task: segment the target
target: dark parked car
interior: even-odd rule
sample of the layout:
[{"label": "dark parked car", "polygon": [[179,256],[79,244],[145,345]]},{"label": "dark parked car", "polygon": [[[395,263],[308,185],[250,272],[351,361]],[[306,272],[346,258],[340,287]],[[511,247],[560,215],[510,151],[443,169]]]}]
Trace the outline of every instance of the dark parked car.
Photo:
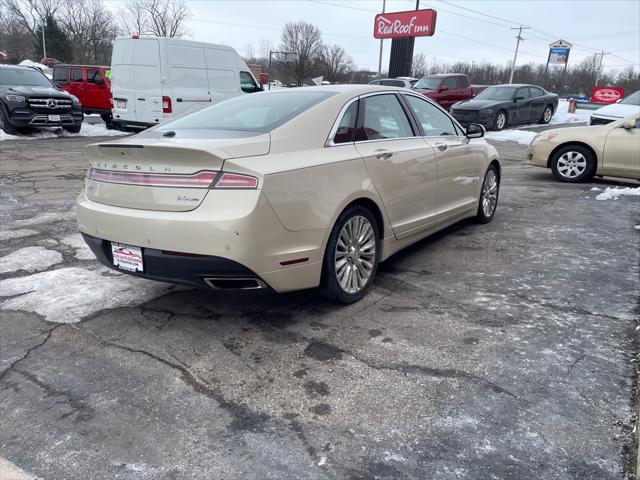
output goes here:
[{"label": "dark parked car", "polygon": [[37,69],[31,67],[7,65],[0,65],[0,126],[7,134],[15,134],[19,128],[55,127],[59,126],[70,132],[76,133],[80,131],[83,120],[83,112],[79,100],[74,96],[57,88],[44,74]]},{"label": "dark parked car", "polygon": [[451,113],[460,123],[465,126],[471,123],[480,123],[488,129],[499,130],[512,125],[527,123],[549,123],[558,105],[558,95],[548,92],[542,88],[534,85],[509,84],[492,86],[479,93],[475,98],[452,105]]}]

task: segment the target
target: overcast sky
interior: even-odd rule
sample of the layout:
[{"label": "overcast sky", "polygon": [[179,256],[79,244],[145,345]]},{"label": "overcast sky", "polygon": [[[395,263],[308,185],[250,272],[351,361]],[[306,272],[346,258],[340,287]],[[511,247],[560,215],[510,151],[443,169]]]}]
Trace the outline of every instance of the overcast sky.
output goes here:
[{"label": "overcast sky", "polygon": [[[521,45],[517,64],[532,62],[546,63],[549,42],[562,38],[574,44],[568,64],[575,63],[600,50],[612,53],[604,59],[604,65],[612,69],[621,69],[630,64],[640,69],[640,0],[420,0],[420,8],[434,8],[438,13],[434,37],[417,37],[414,52],[424,52],[430,60],[434,57],[443,62],[467,61],[505,63],[512,60],[516,32],[509,29],[522,23],[532,28],[523,33],[525,40]],[[186,0],[193,14],[188,25],[191,39],[230,45],[243,55],[247,52],[247,45],[252,44],[256,53],[260,53],[261,40],[267,39],[275,49],[279,43],[281,27],[287,22],[302,20],[315,24],[321,30],[324,43],[343,45],[359,68],[377,71],[379,42],[372,37],[374,16],[382,10],[382,0]],[[387,0],[387,12],[415,9],[415,0]],[[383,70],[387,70],[390,40],[386,40],[384,46]],[[115,11],[126,0],[106,0],[107,6]]]}]

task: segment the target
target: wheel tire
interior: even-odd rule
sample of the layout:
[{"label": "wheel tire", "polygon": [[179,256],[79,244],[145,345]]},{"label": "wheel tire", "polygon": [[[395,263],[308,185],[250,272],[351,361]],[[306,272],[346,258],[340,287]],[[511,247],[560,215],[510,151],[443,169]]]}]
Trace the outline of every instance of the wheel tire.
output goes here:
[{"label": "wheel tire", "polygon": [[498,202],[500,182],[500,177],[498,169],[495,165],[490,165],[485,174],[479,198],[477,214],[475,218],[478,223],[485,224],[491,222],[494,217]]},{"label": "wheel tire", "polygon": [[64,126],[63,129],[70,133],[79,133],[81,130],[81,123],[80,125],[68,126]]},{"label": "wheel tire", "polygon": [[109,130],[113,129],[112,120],[112,115],[110,114],[102,114],[101,117],[107,129]]},{"label": "wheel tire", "polygon": [[495,116],[493,125],[492,129],[496,131],[500,131],[504,129],[508,124],[508,117],[506,112],[501,110],[502,111],[497,112],[496,116]]},{"label": "wheel tire", "polygon": [[[324,255],[321,285],[321,291],[324,296],[332,300],[347,304],[353,303],[361,299],[369,290],[377,271],[380,246],[380,240],[379,229],[374,216],[369,209],[361,205],[354,205],[347,208],[338,218],[331,232]],[[370,228],[363,240],[359,240],[349,235],[350,227],[355,226],[367,230],[367,223]],[[347,282],[351,288],[355,282],[355,287],[354,291],[349,291],[342,286]],[[358,276],[361,271],[369,274],[366,280]],[[357,242],[351,245],[354,248],[348,249],[352,240]],[[362,239],[361,233],[354,236]],[[336,260],[339,255],[343,256],[340,260]],[[338,279],[342,273],[342,280]],[[361,279],[365,282],[360,285]],[[373,246],[370,241],[374,240]],[[351,284],[349,279],[354,280]]]},{"label": "wheel tire", "polygon": [[547,106],[546,106],[538,123],[543,124],[548,124],[550,121],[553,115],[553,107],[549,105]]},{"label": "wheel tire", "polygon": [[10,135],[14,135],[18,133],[16,127],[11,124],[8,119],[8,116],[6,112],[4,107],[0,106],[0,128],[6,133]]},{"label": "wheel tire", "polygon": [[558,150],[553,156],[551,160],[551,169],[554,176],[557,180],[565,182],[574,183],[583,182],[593,177],[596,169],[596,160],[594,155],[591,151],[584,147],[579,145],[569,145]]}]

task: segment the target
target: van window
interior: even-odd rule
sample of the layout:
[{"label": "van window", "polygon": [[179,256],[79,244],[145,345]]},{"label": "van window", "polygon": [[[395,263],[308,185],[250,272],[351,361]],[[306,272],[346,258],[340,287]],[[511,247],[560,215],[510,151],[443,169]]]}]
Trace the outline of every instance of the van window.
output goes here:
[{"label": "van window", "polygon": [[83,82],[82,68],[71,68],[70,71],[70,81],[73,82]]},{"label": "van window", "polygon": [[62,83],[66,83],[68,82],[68,78],[69,68],[65,66],[66,67],[56,67],[54,68],[53,77],[53,81],[55,82]]},{"label": "van window", "polygon": [[240,86],[242,91],[246,93],[253,93],[261,90],[255,82],[253,78],[249,72],[241,71],[240,74]]},{"label": "van window", "polygon": [[86,72],[87,82],[89,83],[102,85],[103,83],[101,73],[99,69],[87,69]]},{"label": "van window", "polygon": [[268,132],[292,119],[318,103],[334,95],[334,93],[319,91],[280,91],[268,94],[244,95],[218,103],[166,123],[153,130],[196,129],[244,131]]}]

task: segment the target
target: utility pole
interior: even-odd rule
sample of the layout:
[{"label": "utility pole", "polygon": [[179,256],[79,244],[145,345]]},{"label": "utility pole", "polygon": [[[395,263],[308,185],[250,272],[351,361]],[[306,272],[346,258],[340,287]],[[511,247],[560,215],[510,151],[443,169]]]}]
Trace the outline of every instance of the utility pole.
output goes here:
[{"label": "utility pole", "polygon": [[[381,78],[382,59],[383,53],[383,39],[380,39],[379,58],[379,64],[378,69],[377,78]],[[383,4],[382,11],[383,15],[385,13],[386,1],[387,0],[383,0]]]},{"label": "utility pole", "polygon": [[601,74],[603,61],[604,56],[610,53],[610,52],[601,51],[600,55],[600,59],[595,81],[595,86],[598,86],[598,82]]},{"label": "utility pole", "polygon": [[42,31],[42,35],[43,51],[43,58],[47,58],[46,51],[45,31],[46,23],[46,18],[43,22],[41,27]]},{"label": "utility pole", "polygon": [[526,27],[522,25],[518,28],[512,27],[512,30],[518,30],[516,49],[515,50],[514,57],[511,69],[509,81],[508,83],[510,84],[513,82],[513,78],[517,59],[518,52],[520,41],[524,40],[522,37],[522,30],[524,29],[528,29],[531,27]]}]

